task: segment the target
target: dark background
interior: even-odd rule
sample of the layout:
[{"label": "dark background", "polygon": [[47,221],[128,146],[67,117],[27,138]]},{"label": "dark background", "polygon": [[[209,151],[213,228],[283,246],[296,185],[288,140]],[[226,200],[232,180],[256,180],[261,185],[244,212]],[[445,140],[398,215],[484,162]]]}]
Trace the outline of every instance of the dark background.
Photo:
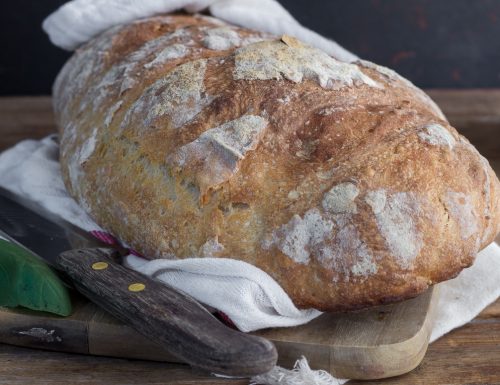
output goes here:
[{"label": "dark background", "polygon": [[[282,0],[281,2],[300,22],[322,34],[334,39],[363,58],[391,67],[421,87],[473,88],[482,87],[500,87],[500,0]],[[43,18],[66,1],[62,0],[17,0],[3,2],[0,17],[0,95],[49,94],[53,79],[69,54],[51,45],[40,27]]]}]

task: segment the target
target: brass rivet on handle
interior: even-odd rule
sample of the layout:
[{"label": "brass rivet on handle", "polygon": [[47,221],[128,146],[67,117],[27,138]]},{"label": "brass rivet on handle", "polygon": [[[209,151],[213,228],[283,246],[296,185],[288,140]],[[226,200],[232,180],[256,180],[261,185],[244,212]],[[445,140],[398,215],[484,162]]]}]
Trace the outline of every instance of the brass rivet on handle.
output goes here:
[{"label": "brass rivet on handle", "polygon": [[129,285],[128,290],[132,292],[139,292],[144,290],[146,286],[142,283],[136,283]]},{"label": "brass rivet on handle", "polygon": [[104,262],[97,262],[93,264],[92,267],[93,270],[103,270],[108,268],[108,263]]}]

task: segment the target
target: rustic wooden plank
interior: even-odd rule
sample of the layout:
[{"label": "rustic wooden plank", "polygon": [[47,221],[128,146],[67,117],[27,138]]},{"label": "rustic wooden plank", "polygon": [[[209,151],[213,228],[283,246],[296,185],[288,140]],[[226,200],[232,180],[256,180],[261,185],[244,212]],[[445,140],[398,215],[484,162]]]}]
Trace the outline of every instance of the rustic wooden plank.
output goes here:
[{"label": "rustic wooden plank", "polygon": [[461,118],[467,121],[480,120],[493,120],[500,124],[500,89],[467,89],[463,90],[449,89],[428,89],[426,91],[437,104],[450,116],[454,118]]},{"label": "rustic wooden plank", "polygon": [[12,145],[23,139],[31,138],[36,139],[44,137],[48,134],[56,131],[53,112],[52,111],[51,98],[46,95],[41,97],[4,97],[0,98],[0,150]]},{"label": "rustic wooden plank", "polygon": [[0,345],[0,385],[65,385],[70,384],[101,385],[164,385],[248,385],[248,379],[223,379],[195,373],[186,365],[98,357],[75,354],[58,353],[15,347],[7,345]]},{"label": "rustic wooden plank", "polygon": [[500,90],[496,89],[487,90],[483,89],[475,90],[428,90],[429,95],[433,98],[442,109],[452,125],[455,127],[475,145],[483,155],[489,158],[500,158]]},{"label": "rustic wooden plank", "polygon": [[412,372],[403,376],[379,381],[360,382],[356,381],[349,382],[350,385],[365,385],[386,384],[395,385],[464,384],[500,384],[500,322],[493,323],[480,323],[469,324],[452,332],[429,346],[427,354],[421,365]]}]

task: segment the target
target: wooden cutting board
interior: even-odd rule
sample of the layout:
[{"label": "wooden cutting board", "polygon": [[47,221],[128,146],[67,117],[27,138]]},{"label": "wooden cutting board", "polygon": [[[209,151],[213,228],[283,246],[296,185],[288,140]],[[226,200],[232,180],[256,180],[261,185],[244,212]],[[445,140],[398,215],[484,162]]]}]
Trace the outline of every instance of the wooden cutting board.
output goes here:
[{"label": "wooden cutting board", "polygon": [[[385,378],[406,373],[418,366],[425,354],[429,341],[438,289],[434,288],[416,298],[396,304],[353,313],[337,314],[325,314],[305,325],[297,327],[268,329],[255,333],[275,342],[279,355],[279,365],[289,368],[303,355],[307,357],[312,368],[327,370],[338,378],[367,379]],[[59,351],[96,355],[170,362],[180,362],[163,349],[82,297],[74,296],[74,314],[66,318],[24,310],[0,308],[0,342],[15,345]]]}]

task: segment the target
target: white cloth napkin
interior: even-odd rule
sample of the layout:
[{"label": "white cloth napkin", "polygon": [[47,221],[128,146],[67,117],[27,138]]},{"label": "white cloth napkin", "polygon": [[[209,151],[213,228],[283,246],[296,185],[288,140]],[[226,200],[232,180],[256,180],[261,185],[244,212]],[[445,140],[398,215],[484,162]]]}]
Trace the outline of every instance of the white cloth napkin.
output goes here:
[{"label": "white cloth napkin", "polygon": [[[114,25],[125,23],[141,18],[182,9],[189,12],[195,12],[207,9],[214,16],[235,24],[279,35],[286,34],[294,36],[325,51],[340,60],[352,61],[358,58],[335,43],[300,25],[278,2],[271,0],[75,0],[67,3],[45,20],[44,27],[53,43],[63,48],[71,50]],[[225,259],[193,259],[174,261],[161,260],[148,262],[138,257],[130,256],[127,260],[129,266],[143,273],[154,276],[190,294],[199,300],[226,313],[241,330],[248,331],[266,327],[300,325],[322,314],[315,310],[298,310],[284,291],[269,275],[253,266],[240,261]],[[39,141],[30,140],[22,142],[0,155],[0,186],[33,200],[51,212],[94,234],[104,235],[102,239],[110,239],[75,202],[67,193],[62,182],[58,160],[58,147],[52,136]],[[500,246],[493,244],[480,253],[474,266],[464,271],[455,279],[441,284],[436,321],[431,340],[433,341],[449,331],[468,322],[490,303],[500,297]],[[310,370],[306,358],[301,358],[293,371],[277,367],[266,375],[254,378],[254,383],[274,385],[330,385],[343,384],[346,380],[335,379],[325,372]]]},{"label": "white cloth napkin", "polygon": [[73,0],[65,4],[44,21],[43,27],[54,44],[64,49],[72,50],[104,31],[113,26],[126,23],[134,20],[159,14],[173,12],[181,9],[191,13],[207,10],[214,16],[230,23],[280,36],[284,34],[294,36],[305,42],[322,50],[339,60],[348,62],[355,61],[357,57],[336,43],[304,27],[299,23],[275,0]]}]

